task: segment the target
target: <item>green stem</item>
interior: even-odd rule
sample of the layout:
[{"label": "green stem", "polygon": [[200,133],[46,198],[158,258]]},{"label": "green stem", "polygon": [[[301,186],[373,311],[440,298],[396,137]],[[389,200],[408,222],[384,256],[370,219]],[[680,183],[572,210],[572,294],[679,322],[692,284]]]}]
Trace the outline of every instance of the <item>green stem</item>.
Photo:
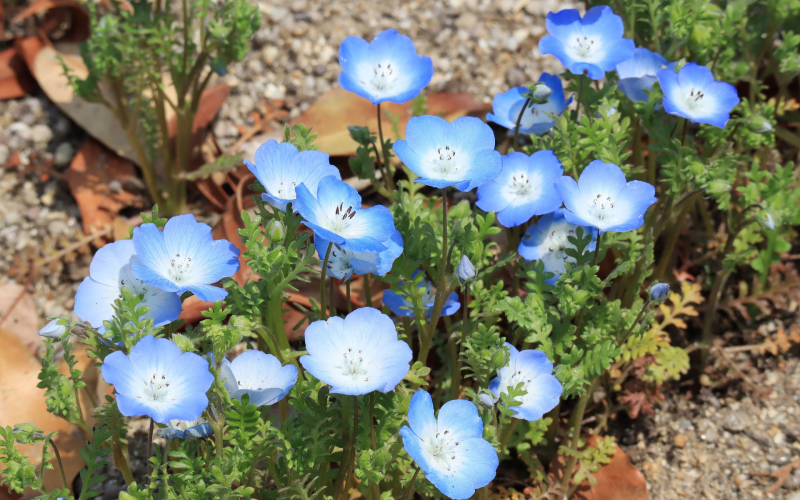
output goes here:
[{"label": "green stem", "polygon": [[406,500],[412,500],[414,492],[414,487],[417,476],[421,468],[417,467],[410,481],[406,496]]},{"label": "green stem", "polygon": [[[580,399],[573,413],[571,422],[572,434],[570,444],[570,448],[577,452],[580,442],[582,423],[587,405],[593,394],[597,382],[597,378],[584,395]],[[562,489],[566,490],[572,477],[577,458],[575,455],[570,455],[566,463],[564,470],[564,475],[562,479]]]},{"label": "green stem", "polygon": [[664,281],[668,266],[672,261],[672,257],[687,215],[694,205],[691,203],[683,203],[690,195],[678,203],[682,204],[674,224],[671,228],[665,244],[657,267],[654,273],[654,277],[659,280]]},{"label": "green stem", "polygon": [[383,157],[383,165],[385,169],[385,173],[384,175],[387,189],[389,193],[389,198],[390,202],[394,202],[394,192],[395,188],[391,168],[386,149],[382,128],[382,119],[381,106],[379,102],[377,105],[377,115],[379,138],[381,145],[381,149]]},{"label": "green stem", "polygon": [[449,291],[446,286],[447,272],[447,234],[448,230],[447,215],[447,205],[446,188],[442,188],[442,220],[443,238],[441,262],[439,268],[439,279],[438,288],[436,293],[430,322],[428,326],[428,332],[425,336],[420,329],[420,349],[418,359],[425,366],[431,342],[444,305],[445,300]]},{"label": "green stem", "polygon": [[[350,468],[354,461],[355,456],[354,443],[357,439],[358,425],[358,396],[353,396],[353,423],[352,434],[347,426],[346,418],[343,418],[345,427],[344,433],[345,443],[345,447],[343,450],[342,460],[336,480],[334,494],[332,495],[334,500],[339,500],[341,494],[346,495],[346,485]],[[346,417],[348,412],[346,406],[345,401],[342,401],[342,410]]]},{"label": "green stem", "polygon": [[147,470],[147,475],[149,476],[151,472],[150,467],[150,458],[152,454],[152,445],[155,422],[151,417],[150,422],[148,437],[147,452],[146,456]]},{"label": "green stem", "polygon": [[461,375],[462,364],[461,363],[461,353],[467,337],[468,329],[469,312],[468,308],[469,300],[469,293],[470,281],[465,282],[464,295],[464,305],[462,323],[462,332],[460,342],[456,351],[456,356],[453,361],[455,368],[452,374],[453,394],[452,399],[457,399],[460,393]]},{"label": "green stem", "polygon": [[352,310],[351,289],[351,283],[349,279],[346,283],[346,288],[347,308],[348,314],[353,311]]},{"label": "green stem", "polygon": [[501,453],[505,448],[519,421],[517,418],[512,418],[511,422],[503,429],[502,435],[500,441],[500,447]]},{"label": "green stem", "polygon": [[330,292],[330,304],[331,312],[330,316],[335,317],[337,316],[337,314],[335,306],[335,298],[334,291],[335,283],[335,279],[331,278],[330,281],[329,294]]},{"label": "green stem", "polygon": [[593,258],[592,265],[593,266],[597,265],[599,260],[599,256],[601,244],[602,244],[602,240],[604,233],[600,232],[597,239],[596,246],[596,250]]},{"label": "green stem", "polygon": [[326,320],[328,316],[326,309],[326,295],[325,284],[328,265],[329,259],[332,249],[332,243],[329,243],[328,246],[323,263],[321,271],[320,286],[320,315],[322,320]]},{"label": "green stem", "polygon": [[370,282],[371,280],[371,274],[369,273],[364,276],[364,288],[365,300],[367,307],[373,307]]},{"label": "green stem", "polygon": [[59,470],[62,487],[62,489],[68,489],[68,487],[64,469],[60,453],[58,448],[55,442],[49,437],[49,442],[54,452]]},{"label": "green stem", "polygon": [[618,347],[623,345],[628,339],[633,332],[636,326],[644,313],[647,309],[651,302],[649,297],[643,305],[640,311],[634,321],[630,327],[618,343]]},{"label": "green stem", "polygon": [[515,127],[514,132],[514,147],[515,151],[519,151],[520,146],[519,139],[519,130],[521,126],[522,117],[527,109],[531,102],[531,98],[527,98],[517,118]]},{"label": "green stem", "polygon": [[579,119],[580,109],[582,99],[584,82],[584,78],[582,74],[579,77],[579,85],[576,103],[576,107],[575,122],[580,123]]}]

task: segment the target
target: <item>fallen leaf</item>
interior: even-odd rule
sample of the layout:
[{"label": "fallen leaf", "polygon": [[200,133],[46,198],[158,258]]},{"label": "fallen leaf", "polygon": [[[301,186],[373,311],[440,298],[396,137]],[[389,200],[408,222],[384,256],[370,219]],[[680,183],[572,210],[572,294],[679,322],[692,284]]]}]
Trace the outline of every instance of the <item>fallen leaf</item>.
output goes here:
[{"label": "fallen leaf", "polygon": [[[13,425],[19,423],[32,422],[46,433],[59,431],[54,439],[61,455],[67,481],[70,486],[84,464],[77,451],[85,445],[85,439],[81,431],[76,427],[48,412],[46,407],[45,390],[36,388],[41,365],[29,352],[21,340],[8,330],[0,327],[0,345],[4,346],[0,354],[0,421],[5,425]],[[19,450],[25,454],[35,466],[41,463],[41,444],[33,446],[18,446]],[[53,462],[54,468],[45,472],[45,484],[48,491],[61,486],[57,466]],[[0,464],[0,472],[4,465]]]},{"label": "fallen leaf", "polygon": [[[77,78],[86,78],[88,71],[80,55],[78,43],[61,43],[44,47],[36,55],[32,71],[43,90],[50,100],[90,135],[95,138],[117,154],[134,162],[138,160],[123,128],[110,110],[100,103],[88,102],[76,96],[63,71],[61,60],[66,64]],[[110,99],[111,91],[104,88],[103,93]]]},{"label": "fallen leaf", "polygon": [[[306,112],[290,121],[290,124],[303,124],[312,128],[318,137],[315,143],[320,150],[332,156],[348,156],[355,155],[358,144],[349,136],[348,125],[368,126],[372,130],[377,131],[377,108],[370,101],[342,89],[335,89],[326,93],[310,106]],[[491,104],[479,101],[475,96],[465,93],[452,93],[443,92],[427,94],[428,114],[441,116],[449,121],[462,116],[480,114],[491,109]],[[411,102],[402,105],[387,102],[382,104],[384,138],[400,139],[404,136],[407,121],[411,118]],[[395,137],[386,113],[399,116],[398,126],[401,137]],[[343,117],[347,119],[331,119],[331,117]]]},{"label": "fallen leaf", "polygon": [[90,36],[90,20],[88,12],[77,2],[73,0],[36,0],[10,20],[10,24],[17,24],[32,16],[45,13],[39,27],[46,36],[53,41],[72,42],[77,43],[85,41]]},{"label": "fallen leaf", "polygon": [[136,172],[132,163],[118,156],[94,140],[87,140],[77,153],[65,175],[69,188],[80,209],[84,233],[88,235],[113,224],[120,210],[129,207],[143,208],[145,201],[141,193],[135,192]]},{"label": "fallen leaf", "polygon": [[[35,354],[41,341],[38,332],[41,326],[32,296],[26,291],[24,286],[14,283],[0,284],[0,319],[2,319],[2,327],[13,334],[27,348],[31,355]],[[7,312],[16,300],[16,303],[6,317]]]},{"label": "fallen leaf", "polygon": [[37,86],[36,82],[30,73],[24,59],[16,48],[10,48],[0,52],[0,100],[14,99],[22,97],[30,93],[34,92]]},{"label": "fallen leaf", "polygon": [[[585,481],[570,498],[570,500],[647,500],[648,496],[646,480],[640,470],[632,463],[627,455],[617,444],[616,450],[609,463],[603,466],[596,472],[592,474],[597,483],[592,487]],[[549,476],[551,481],[560,481],[563,476],[564,457],[560,456],[551,463]],[[595,446],[598,436],[594,434],[587,439],[587,446]]]}]

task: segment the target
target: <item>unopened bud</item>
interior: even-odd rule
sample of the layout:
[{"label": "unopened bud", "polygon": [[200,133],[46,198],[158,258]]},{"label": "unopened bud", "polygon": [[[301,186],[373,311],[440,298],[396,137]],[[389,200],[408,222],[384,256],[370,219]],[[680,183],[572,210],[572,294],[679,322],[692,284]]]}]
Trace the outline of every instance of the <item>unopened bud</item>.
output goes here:
[{"label": "unopened bud", "polygon": [[547,102],[549,98],[552,93],[552,91],[547,85],[542,82],[538,82],[528,87],[530,88],[528,94],[532,104],[543,104]]},{"label": "unopened bud", "polygon": [[709,183],[707,191],[711,194],[721,194],[730,191],[732,187],[727,181],[719,179],[715,179]]},{"label": "unopened bud", "polygon": [[285,236],[286,232],[286,227],[281,221],[277,220],[272,220],[269,224],[266,229],[268,239],[271,241],[278,241],[282,240]]},{"label": "unopened bud", "polygon": [[462,285],[467,281],[474,278],[476,274],[476,271],[474,266],[466,255],[463,255],[458,265],[456,270],[456,274],[459,280]]},{"label": "unopened bud", "polygon": [[768,230],[775,230],[775,222],[770,212],[764,210],[764,217],[758,216],[757,215],[757,219],[762,226],[763,227]]},{"label": "unopened bud", "polygon": [[750,130],[756,133],[763,133],[771,131],[773,128],[771,123],[765,118],[759,115],[753,115],[748,118],[747,125]]},{"label": "unopened bud", "polygon": [[67,327],[59,323],[59,319],[55,319],[51,321],[41,329],[39,330],[38,334],[44,337],[56,339],[61,339],[66,331],[67,331]]},{"label": "unopened bud", "polygon": [[670,291],[670,286],[666,283],[657,283],[652,285],[650,289],[650,299],[653,301],[662,301],[666,299]]}]

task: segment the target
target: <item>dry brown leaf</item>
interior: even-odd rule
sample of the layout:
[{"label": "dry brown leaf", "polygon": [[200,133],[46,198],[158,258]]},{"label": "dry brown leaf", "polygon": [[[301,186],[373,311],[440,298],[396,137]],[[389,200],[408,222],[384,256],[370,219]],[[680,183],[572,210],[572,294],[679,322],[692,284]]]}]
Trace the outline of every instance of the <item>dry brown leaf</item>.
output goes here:
[{"label": "dry brown leaf", "polygon": [[[33,299],[24,286],[14,283],[0,284],[0,318],[3,318],[2,327],[11,333],[22,342],[31,355],[35,354],[42,338],[38,335],[40,324]],[[6,313],[15,301],[17,302],[6,318]]]},{"label": "dry brown leaf", "polygon": [[[603,466],[596,472],[592,474],[598,483],[591,487],[586,486],[579,488],[572,500],[646,500],[648,497],[646,481],[642,473],[631,461],[625,452],[617,444],[615,453],[609,463]],[[598,436],[590,436],[588,445],[593,446]]]},{"label": "dry brown leaf", "polygon": [[[59,58],[59,56],[78,78],[86,78],[88,71],[78,50],[78,43],[60,43],[53,46],[48,46],[41,49],[36,56],[32,70],[35,77],[50,100],[90,135],[119,155],[136,163],[136,156],[124,130],[110,110],[101,104],[88,102],[76,96],[65,75]],[[111,96],[110,91],[107,96]]]},{"label": "dry brown leaf", "polygon": [[90,20],[88,12],[77,2],[73,0],[36,0],[10,20],[10,24],[17,24],[32,16],[45,13],[39,26],[42,33],[52,40],[77,43],[87,40],[90,34]]},{"label": "dry brown leaf", "polygon": [[83,145],[74,158],[65,176],[71,192],[77,203],[81,213],[84,233],[88,235],[114,224],[120,210],[127,207],[143,208],[144,200],[141,193],[136,193],[132,181],[136,181],[136,172],[132,163],[118,156],[94,140],[89,140]]},{"label": "dry brown leaf", "polygon": [[[377,107],[367,100],[343,89],[334,89],[321,96],[306,112],[292,120],[290,124],[304,124],[318,134],[315,144],[323,151],[332,156],[346,156],[355,155],[358,144],[349,136],[348,125],[368,126],[372,130],[377,131]],[[475,96],[465,93],[433,93],[427,95],[428,114],[441,116],[449,121],[468,114],[478,114],[491,109],[491,104],[480,102]],[[411,102],[401,105],[387,102],[382,104],[384,138],[401,139],[404,135],[407,121],[411,118]],[[385,117],[387,112],[400,117],[399,128],[401,137],[394,137],[389,120]]]},{"label": "dry brown leaf", "polygon": [[[55,440],[62,458],[67,480],[70,486],[84,464],[77,451],[85,445],[84,436],[79,429],[47,411],[44,393],[44,389],[36,388],[41,365],[28,351],[25,345],[12,332],[0,327],[0,344],[4,347],[0,352],[0,421],[5,425],[32,422],[46,433],[58,431]],[[26,454],[33,464],[39,464],[41,459],[41,445],[34,446],[19,446],[20,451]],[[45,472],[45,485],[49,491],[61,485],[57,468]],[[86,368],[85,356],[81,368]]]},{"label": "dry brown leaf", "polygon": [[12,99],[22,97],[28,93],[32,93],[36,88],[36,84],[27,67],[23,58],[16,48],[10,48],[0,52],[0,100]]}]

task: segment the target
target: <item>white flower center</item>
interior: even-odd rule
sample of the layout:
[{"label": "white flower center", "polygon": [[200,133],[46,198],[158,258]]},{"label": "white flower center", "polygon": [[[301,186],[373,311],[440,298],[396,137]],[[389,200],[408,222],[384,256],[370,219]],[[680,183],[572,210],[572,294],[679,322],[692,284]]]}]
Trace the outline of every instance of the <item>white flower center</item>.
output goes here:
[{"label": "white flower center", "polygon": [[701,90],[695,89],[693,86],[685,97],[685,107],[689,109],[693,109],[704,104],[703,99],[706,95]]},{"label": "white flower center", "polygon": [[277,191],[277,197],[283,199],[296,199],[296,194],[295,190],[296,186],[296,182],[292,182],[289,184],[282,181],[279,184]]},{"label": "white flower center", "polygon": [[576,36],[575,39],[570,41],[567,47],[569,53],[574,59],[581,60],[594,60],[602,58],[602,52],[600,48],[600,43],[595,38],[584,35],[585,36]]},{"label": "white flower center", "polygon": [[350,377],[355,381],[369,382],[369,376],[366,369],[373,363],[364,361],[362,350],[358,349],[356,352],[351,346],[342,354],[342,363],[340,367],[343,376]]},{"label": "white flower center", "polygon": [[[541,183],[537,176],[530,177],[524,172],[518,172],[512,175],[510,187],[511,194],[517,197],[532,200],[538,198],[541,192]],[[532,179],[535,182],[531,182]]]},{"label": "white flower center", "polygon": [[[132,270],[131,264],[127,264],[120,272],[120,278],[119,282],[120,288],[127,287],[132,294],[137,295],[143,295],[144,299],[143,303],[140,305],[146,305],[147,300],[157,295],[160,291],[159,289],[148,285],[134,276]],[[119,298],[121,298],[121,294],[120,292]]]},{"label": "white flower center", "polygon": [[370,83],[376,91],[383,91],[389,88],[397,79],[399,75],[392,66],[391,62],[385,62],[383,63],[378,63],[373,69],[373,74]]},{"label": "white flower center", "polygon": [[612,217],[614,210],[613,211],[615,205],[614,200],[610,195],[599,193],[592,200],[592,205],[590,210],[595,219],[600,221]]},{"label": "white flower center", "polygon": [[434,171],[439,175],[444,176],[456,173],[459,170],[461,161],[460,162],[461,156],[456,159],[456,150],[447,145],[444,146],[437,149],[435,154],[431,160],[434,166]]},{"label": "white flower center", "polygon": [[568,239],[569,236],[573,236],[575,232],[572,228],[566,232],[553,229],[547,237],[546,242],[548,250],[551,254],[551,258],[559,259],[565,261],[571,258],[564,252],[568,248],[574,248],[571,244]]},{"label": "white flower center", "polygon": [[175,401],[174,397],[170,398],[170,381],[165,374],[157,372],[153,372],[151,377],[143,381],[144,385],[141,391],[136,397],[136,399],[143,400],[147,402],[154,402],[159,403],[169,401]]},{"label": "white flower center", "polygon": [[333,232],[340,233],[348,226],[348,222],[353,219],[357,212],[351,205],[345,210],[342,203],[338,206],[337,206],[333,215],[329,220],[331,221],[330,228]]},{"label": "white flower center", "polygon": [[459,470],[462,461],[460,456],[459,449],[460,443],[451,435],[449,429],[442,432],[437,432],[434,437],[423,440],[424,448],[433,460],[433,461],[439,469],[445,471],[445,475],[450,476],[454,475],[453,469]]},{"label": "white flower center", "polygon": [[[344,274],[347,278],[352,272],[352,266],[350,261],[353,256],[353,252],[348,252],[345,248],[336,243],[331,243],[332,245],[331,252],[328,261],[327,269],[336,275],[340,275]],[[322,249],[323,255],[327,252],[327,249]]]},{"label": "white flower center", "polygon": [[180,253],[176,253],[171,262],[171,266],[169,270],[169,277],[173,282],[180,283],[186,280],[192,262],[192,258],[187,256],[182,257]]}]

